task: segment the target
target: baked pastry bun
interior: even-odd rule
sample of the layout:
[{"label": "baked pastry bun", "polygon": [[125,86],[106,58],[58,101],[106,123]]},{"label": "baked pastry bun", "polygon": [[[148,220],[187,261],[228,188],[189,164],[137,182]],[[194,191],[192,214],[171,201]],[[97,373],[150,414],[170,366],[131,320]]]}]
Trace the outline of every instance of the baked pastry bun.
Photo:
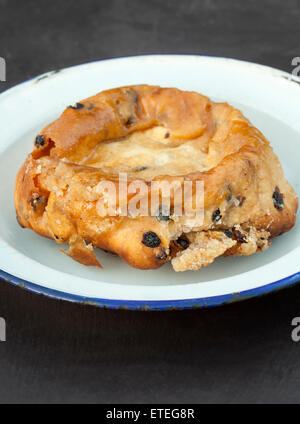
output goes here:
[{"label": "baked pastry bun", "polygon": [[[15,205],[19,224],[41,235],[69,245],[65,253],[85,265],[101,266],[94,252],[94,246],[116,254],[132,266],[141,269],[155,269],[170,260],[175,271],[196,270],[211,263],[220,255],[248,255],[268,248],[273,238],[291,229],[295,223],[298,200],[295,192],[286,179],[279,161],[265,137],[236,109],[226,103],[214,103],[201,94],[154,86],[138,85],[108,90],[68,107],[57,120],[44,128],[36,137],[33,150],[19,171],[15,186]],[[147,213],[131,213],[124,209],[124,197],[120,190],[121,186],[125,189],[127,201],[141,191],[141,185],[149,190],[140,197],[147,201]],[[153,181],[169,184],[172,188],[167,209],[164,204],[165,198],[158,190],[158,203],[153,207]],[[177,213],[178,193],[188,181],[190,185],[190,208],[184,205],[182,214]],[[110,184],[116,205],[114,213],[108,207],[111,194],[102,188],[102,182]],[[202,200],[201,215],[195,205],[197,182],[202,188]],[[135,193],[131,186],[134,181],[139,188]]]}]

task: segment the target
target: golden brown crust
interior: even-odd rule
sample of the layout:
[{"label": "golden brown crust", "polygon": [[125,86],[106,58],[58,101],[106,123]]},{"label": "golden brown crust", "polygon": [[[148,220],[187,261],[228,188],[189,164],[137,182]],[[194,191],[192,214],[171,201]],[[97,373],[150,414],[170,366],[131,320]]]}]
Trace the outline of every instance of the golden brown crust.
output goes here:
[{"label": "golden brown crust", "polygon": [[141,85],[139,86],[123,87],[102,92],[79,103],[85,107],[77,109],[69,107],[64,111],[60,118],[49,125],[40,133],[45,136],[46,142],[41,149],[37,149],[39,154],[48,147],[51,140],[55,142],[55,148],[51,150],[51,154],[77,162],[86,157],[95,146],[101,141],[121,138],[135,131],[152,127],[159,124],[171,129],[174,137],[193,138],[203,133],[209,120],[209,99],[197,93],[183,92],[174,88],[166,89],[153,86]]},{"label": "golden brown crust", "polygon": [[[206,97],[194,92],[185,92],[172,88],[163,88],[143,85],[115,89],[103,92],[66,109],[61,117],[43,129],[39,135],[34,149],[21,168],[16,178],[15,201],[18,220],[21,226],[32,229],[39,234],[70,245],[68,255],[87,265],[101,266],[95,256],[92,245],[116,253],[132,266],[142,269],[154,269],[172,259],[175,270],[198,269],[222,254],[229,255],[249,254],[265,249],[270,244],[269,239],[291,229],[295,223],[298,200],[294,191],[285,178],[280,163],[266,139],[239,111],[224,103],[213,103]],[[108,141],[120,146],[127,141],[130,147],[132,133],[141,134],[140,138],[134,142],[140,150],[147,151],[147,145],[143,141],[143,134],[152,134],[151,128],[166,128],[165,139],[153,143],[158,158],[166,152],[178,161],[189,151],[197,153],[193,171],[179,177],[175,174],[162,175],[165,166],[158,161],[151,171],[155,181],[192,181],[194,186],[198,180],[204,182],[204,222],[198,225],[196,219],[187,221],[185,217],[172,216],[167,221],[151,216],[130,217],[120,216],[100,217],[97,211],[97,203],[100,197],[96,186],[102,179],[111,180],[118,186],[116,179],[117,172],[109,173],[102,167],[101,156]],[[174,241],[184,233],[188,234],[190,246],[183,251],[174,247]],[[151,232],[159,238],[159,245],[150,248],[142,242],[144,235]],[[100,161],[101,167],[90,159],[91,153]],[[230,230],[234,236],[224,238],[224,230]],[[247,241],[240,242],[238,232],[243,233]],[[136,166],[129,178],[138,174]],[[121,147],[117,148],[116,155],[121,154]],[[145,168],[141,162],[139,170]],[[218,212],[218,219],[212,219]]]}]

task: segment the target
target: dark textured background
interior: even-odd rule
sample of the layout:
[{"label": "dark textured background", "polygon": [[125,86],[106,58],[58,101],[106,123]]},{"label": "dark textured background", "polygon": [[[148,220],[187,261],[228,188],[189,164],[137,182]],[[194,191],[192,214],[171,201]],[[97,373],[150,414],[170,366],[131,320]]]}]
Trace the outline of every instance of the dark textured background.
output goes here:
[{"label": "dark textured background", "polygon": [[[300,402],[300,345],[291,341],[291,318],[300,315],[300,286],[261,298],[208,310],[177,312],[150,312],[110,311],[55,300],[32,294],[0,282],[0,315],[7,320],[7,343],[0,343],[0,402],[200,402],[269,402]],[[300,55],[300,4],[298,0],[273,1],[175,0],[44,1],[0,0],[0,55],[7,60],[7,83],[0,83],[0,91],[37,74],[67,66],[103,58],[150,53],[187,53],[225,56],[244,59],[291,71],[291,57]]]}]

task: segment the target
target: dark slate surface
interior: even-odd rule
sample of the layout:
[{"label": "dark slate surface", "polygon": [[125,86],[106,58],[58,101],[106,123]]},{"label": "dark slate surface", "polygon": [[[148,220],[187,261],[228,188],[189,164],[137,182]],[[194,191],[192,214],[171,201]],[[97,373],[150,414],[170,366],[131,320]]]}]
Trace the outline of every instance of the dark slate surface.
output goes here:
[{"label": "dark slate surface", "polygon": [[[0,344],[0,402],[173,402],[226,402],[299,402],[300,364],[300,344],[291,341],[291,319],[300,314],[300,286],[261,298],[208,310],[177,312],[150,312],[110,311],[54,300],[29,293],[0,282],[0,315],[7,320],[7,342]],[[292,56],[300,56],[299,37],[300,5],[297,0],[239,1],[210,0],[202,1],[191,0],[69,1],[0,0],[0,55],[7,60],[7,83],[0,83],[0,91],[38,74],[58,68],[103,58],[150,53],[187,53],[217,55],[244,59],[291,71]]]}]

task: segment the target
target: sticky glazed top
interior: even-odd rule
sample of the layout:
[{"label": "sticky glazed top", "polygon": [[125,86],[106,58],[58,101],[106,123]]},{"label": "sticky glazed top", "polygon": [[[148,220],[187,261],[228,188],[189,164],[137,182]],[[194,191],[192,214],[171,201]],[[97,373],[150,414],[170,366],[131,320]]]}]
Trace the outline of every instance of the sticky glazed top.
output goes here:
[{"label": "sticky glazed top", "polygon": [[250,125],[241,113],[226,103],[215,103],[199,93],[181,91],[175,88],[163,88],[155,86],[139,85],[108,90],[68,107],[57,120],[44,128],[38,136],[33,154],[34,158],[50,154],[51,157],[64,158],[74,163],[97,168],[108,174],[115,174],[119,172],[126,172],[130,175],[148,180],[160,175],[178,176],[207,171],[218,165],[227,155],[237,153],[244,145],[269,144],[260,132]]}]

